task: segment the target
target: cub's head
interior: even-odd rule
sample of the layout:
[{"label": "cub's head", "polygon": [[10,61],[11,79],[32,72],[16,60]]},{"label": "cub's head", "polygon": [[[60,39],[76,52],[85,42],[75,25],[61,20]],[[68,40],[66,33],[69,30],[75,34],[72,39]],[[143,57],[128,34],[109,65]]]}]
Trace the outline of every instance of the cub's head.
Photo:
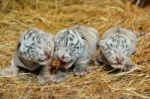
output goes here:
[{"label": "cub's head", "polygon": [[61,61],[61,65],[62,67],[67,69],[68,68],[72,66],[73,64],[77,59],[78,58],[82,55],[84,47],[84,41],[81,37],[76,31],[69,29],[65,29],[63,30],[58,33],[57,34],[55,38],[55,55],[57,58],[58,59]]},{"label": "cub's head", "polygon": [[42,31],[35,29],[31,29],[29,30],[24,32],[21,37],[20,42],[18,44],[17,52],[18,56],[24,60],[37,63],[41,65],[46,65],[50,63],[53,53],[54,47],[53,41],[51,37],[47,34]]},{"label": "cub's head", "polygon": [[124,66],[124,64],[126,64],[129,60],[129,54],[127,44],[126,45],[122,43],[120,43],[116,40],[117,41],[114,41],[110,39],[104,39],[106,40],[101,40],[99,43],[100,48],[104,56],[107,60],[110,65],[114,68],[121,68],[119,69],[124,68],[120,66]]}]

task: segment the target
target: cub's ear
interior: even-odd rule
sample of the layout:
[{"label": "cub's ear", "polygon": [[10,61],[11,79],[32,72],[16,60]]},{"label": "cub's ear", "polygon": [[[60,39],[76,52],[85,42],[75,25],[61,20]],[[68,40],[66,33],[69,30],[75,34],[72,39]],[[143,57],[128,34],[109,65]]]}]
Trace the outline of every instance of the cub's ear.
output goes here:
[{"label": "cub's ear", "polygon": [[99,48],[105,49],[106,47],[106,41],[104,40],[100,40],[99,43]]}]

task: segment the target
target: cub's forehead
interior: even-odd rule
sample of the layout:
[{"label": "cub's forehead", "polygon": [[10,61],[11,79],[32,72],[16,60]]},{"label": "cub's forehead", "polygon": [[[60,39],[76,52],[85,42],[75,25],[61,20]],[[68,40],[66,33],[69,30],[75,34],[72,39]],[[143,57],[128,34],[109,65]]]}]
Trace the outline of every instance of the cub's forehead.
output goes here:
[{"label": "cub's forehead", "polygon": [[36,31],[26,30],[28,31],[26,31],[23,33],[22,33],[19,43],[20,41],[20,46],[23,47],[31,46],[35,45],[35,38],[34,38],[36,35]]},{"label": "cub's forehead", "polygon": [[36,43],[40,43],[42,41],[46,41],[44,42],[48,41],[47,42],[51,40],[53,38],[49,37],[51,36],[42,31],[37,29],[30,29],[22,33],[20,40],[21,43],[29,45]]},{"label": "cub's forehead", "polygon": [[75,31],[74,31],[70,29],[65,29],[57,33],[56,38],[55,36],[55,41],[56,43],[63,42],[75,42],[73,41],[77,40],[78,36],[76,35]]},{"label": "cub's forehead", "polygon": [[36,29],[30,29],[22,33],[22,38],[23,40],[30,39],[36,36],[40,33],[40,31]]},{"label": "cub's forehead", "polygon": [[22,33],[21,36],[22,41],[23,40],[30,39],[34,39],[32,40],[37,39],[49,39],[47,38],[52,39],[53,39],[53,35],[51,35],[48,33],[38,29],[28,29],[28,30]]},{"label": "cub's forehead", "polygon": [[75,38],[76,36],[76,35],[75,31],[74,31],[70,29],[65,29],[57,33],[56,38],[57,39],[61,39],[62,40],[68,38]]},{"label": "cub's forehead", "polygon": [[127,43],[125,42],[129,39],[125,37],[120,35],[114,35],[112,36],[107,38],[107,42],[110,42],[115,43],[113,42],[120,43],[120,42]]},{"label": "cub's forehead", "polygon": [[56,44],[62,46],[60,45],[70,46],[79,45],[77,46],[81,45],[79,46],[84,46],[84,42],[80,34],[77,30],[71,29],[65,29],[61,31],[56,34],[55,41]]}]

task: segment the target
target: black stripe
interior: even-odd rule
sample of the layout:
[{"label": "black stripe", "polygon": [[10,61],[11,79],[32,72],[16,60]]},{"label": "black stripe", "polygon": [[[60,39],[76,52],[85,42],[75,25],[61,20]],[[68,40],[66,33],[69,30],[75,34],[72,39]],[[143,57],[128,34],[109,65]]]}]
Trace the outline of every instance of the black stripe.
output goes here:
[{"label": "black stripe", "polygon": [[16,66],[19,68],[19,72],[27,73],[31,73],[36,75],[40,75],[39,74],[41,71],[43,67],[44,66],[39,66],[39,67],[32,71],[24,68],[20,66]]},{"label": "black stripe", "polygon": [[17,47],[17,51],[18,51],[21,45],[21,43],[19,42]]},{"label": "black stripe", "polygon": [[[75,35],[72,34],[68,31],[72,38],[75,38]],[[76,34],[73,30],[69,30],[71,31],[75,34]]]}]

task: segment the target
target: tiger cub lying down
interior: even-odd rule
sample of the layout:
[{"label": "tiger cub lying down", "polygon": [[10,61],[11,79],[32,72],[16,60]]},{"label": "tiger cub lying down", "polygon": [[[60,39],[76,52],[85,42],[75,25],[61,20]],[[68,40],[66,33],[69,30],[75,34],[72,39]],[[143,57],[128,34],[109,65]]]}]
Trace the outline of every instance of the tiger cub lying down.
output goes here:
[{"label": "tiger cub lying down", "polygon": [[135,65],[130,62],[130,58],[129,58],[135,51],[135,49],[137,38],[135,33],[131,31],[124,28],[112,28],[110,29],[104,33],[103,38],[102,36],[102,40],[100,40],[99,44],[100,48],[99,53],[96,57],[98,63],[104,63],[108,65],[109,65],[115,69],[120,69],[126,71],[133,69],[137,66]]},{"label": "tiger cub lying down", "polygon": [[[62,30],[56,34],[55,39],[55,58],[57,58],[60,62],[60,66],[61,70],[67,70],[71,68],[73,68],[73,71],[75,75],[79,75],[81,76],[87,74],[86,69],[90,60],[92,56],[95,53],[96,49],[97,44],[98,46],[99,37],[98,32],[93,28],[80,25],[75,25],[75,26],[65,29]],[[51,80],[54,82],[58,82],[64,80],[65,78],[65,74],[60,74],[63,72],[57,72],[55,77],[54,75]],[[68,71],[64,72],[65,73]]]},{"label": "tiger cub lying down", "polygon": [[29,72],[34,73],[38,75],[38,78],[39,82],[44,82],[49,80],[49,64],[51,61],[54,51],[54,46],[53,35],[49,35],[49,34],[37,29],[30,29],[22,33],[19,41],[16,50],[12,59],[11,66],[2,70],[0,70],[0,76],[11,76],[16,74],[21,71]]}]

